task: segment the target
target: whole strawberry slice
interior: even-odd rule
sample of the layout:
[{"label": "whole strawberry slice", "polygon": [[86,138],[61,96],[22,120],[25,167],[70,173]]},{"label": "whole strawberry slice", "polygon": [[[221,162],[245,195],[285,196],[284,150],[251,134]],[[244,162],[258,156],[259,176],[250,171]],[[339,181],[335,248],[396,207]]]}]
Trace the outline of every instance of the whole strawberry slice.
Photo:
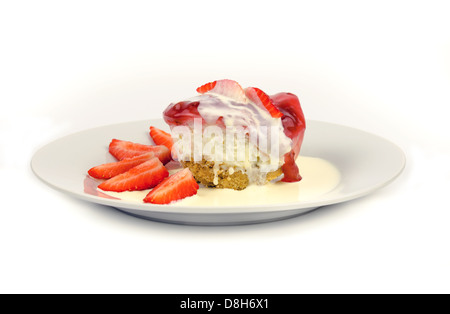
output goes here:
[{"label": "whole strawberry slice", "polygon": [[144,199],[144,202],[156,204],[168,204],[174,201],[180,200],[193,195],[197,194],[199,186],[188,168],[186,168],[167,178],[150,191]]},{"label": "whole strawberry slice", "polygon": [[135,191],[149,189],[157,185],[170,174],[158,158],[154,157],[149,160],[125,172],[105,181],[97,187],[103,190],[108,191],[120,192],[127,191]]},{"label": "whole strawberry slice", "polygon": [[279,110],[272,102],[269,96],[261,90],[259,88],[253,87],[249,87],[245,89],[245,94],[253,103],[257,104],[266,108],[273,118],[280,118],[284,115]]},{"label": "whole strawberry slice", "polygon": [[162,145],[166,146],[169,150],[171,150],[174,142],[173,141],[171,134],[167,132],[153,126],[151,126],[150,129],[150,135],[156,145]]},{"label": "whole strawberry slice", "polygon": [[153,158],[155,154],[151,152],[150,153],[146,153],[134,157],[122,159],[121,161],[103,164],[92,168],[87,173],[92,177],[99,179],[109,179],[115,176],[125,172]]},{"label": "whole strawberry slice", "polygon": [[171,160],[170,150],[166,147],[162,145],[145,145],[143,144],[115,139],[113,139],[109,146],[109,152],[115,157],[119,160],[130,158],[150,152],[160,159],[163,164],[165,164]]},{"label": "whole strawberry slice", "polygon": [[234,99],[243,103],[247,101],[244,91],[240,85],[240,84],[235,81],[227,79],[222,79],[224,80],[219,80],[205,84],[197,88],[197,93],[204,94],[209,92],[225,96]]}]

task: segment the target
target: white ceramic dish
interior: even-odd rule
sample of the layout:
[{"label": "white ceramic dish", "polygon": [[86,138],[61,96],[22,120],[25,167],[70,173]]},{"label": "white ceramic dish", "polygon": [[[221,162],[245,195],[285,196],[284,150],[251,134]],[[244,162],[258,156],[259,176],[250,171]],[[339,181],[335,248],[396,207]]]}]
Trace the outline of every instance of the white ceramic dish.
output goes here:
[{"label": "white ceramic dish", "polygon": [[[131,122],[100,127],[76,133],[57,140],[39,149],[32,158],[31,165],[33,172],[43,181],[55,189],[90,202],[111,206],[134,216],[162,222],[201,225],[228,225],[257,223],[289,218],[303,214],[319,207],[351,200],[368,194],[392,182],[402,171],[405,165],[405,156],[399,147],[381,137],[349,127],[318,121],[307,121],[307,129],[301,151],[302,156],[316,157],[329,162],[340,172],[339,180],[334,188],[313,197],[291,201],[262,204],[254,202],[251,197],[238,205],[219,205],[211,198],[211,206],[205,206],[204,200],[201,206],[196,206],[194,201],[173,205],[155,205],[117,199],[98,193],[87,175],[87,170],[96,165],[113,161],[108,152],[108,143],[114,138],[144,143],[149,143],[148,129],[150,125],[165,129],[167,128],[162,119]],[[208,197],[213,198],[213,193],[209,193]]]}]

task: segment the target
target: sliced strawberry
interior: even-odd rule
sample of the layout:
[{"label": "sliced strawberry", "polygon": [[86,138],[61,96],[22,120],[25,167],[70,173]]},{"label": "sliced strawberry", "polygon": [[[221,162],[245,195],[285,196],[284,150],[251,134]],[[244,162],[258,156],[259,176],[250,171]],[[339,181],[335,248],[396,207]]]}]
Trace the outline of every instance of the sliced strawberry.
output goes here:
[{"label": "sliced strawberry", "polygon": [[213,81],[215,82],[210,82],[203,85],[197,88],[196,91],[201,94],[203,94],[207,92],[213,90],[216,85],[217,81]]},{"label": "sliced strawberry", "polygon": [[255,87],[249,87],[245,89],[245,95],[253,102],[259,105],[261,105],[265,107],[269,112],[273,118],[281,118],[283,115],[278,109],[272,102],[269,96],[261,90]]},{"label": "sliced strawberry", "polygon": [[246,99],[244,91],[240,85],[236,81],[226,79],[220,80],[208,83],[197,88],[197,92],[203,94],[209,92],[225,96],[236,100],[245,103]]},{"label": "sliced strawberry", "polygon": [[92,177],[99,179],[109,179],[115,176],[125,172],[136,166],[145,162],[155,157],[155,153],[149,152],[151,153],[146,153],[130,158],[126,158],[121,160],[121,161],[103,164],[92,168],[87,173]]},{"label": "sliced strawberry", "polygon": [[131,158],[142,154],[151,152],[157,157],[165,164],[171,160],[170,150],[166,147],[162,145],[148,145],[115,139],[113,139],[109,146],[109,152],[115,157],[119,160],[127,158]]},{"label": "sliced strawberry", "polygon": [[168,204],[175,201],[197,194],[199,186],[188,168],[186,168],[167,178],[159,184],[151,191],[147,195],[144,199],[144,202],[158,204]]},{"label": "sliced strawberry", "polygon": [[166,146],[169,150],[171,150],[174,142],[170,133],[164,131],[153,126],[151,126],[150,129],[150,135],[156,145],[162,145]]},{"label": "sliced strawberry", "polygon": [[98,186],[101,190],[119,192],[128,191],[135,191],[148,189],[153,187],[160,183],[164,178],[168,177],[169,173],[159,159],[155,157],[125,172],[105,181]]}]

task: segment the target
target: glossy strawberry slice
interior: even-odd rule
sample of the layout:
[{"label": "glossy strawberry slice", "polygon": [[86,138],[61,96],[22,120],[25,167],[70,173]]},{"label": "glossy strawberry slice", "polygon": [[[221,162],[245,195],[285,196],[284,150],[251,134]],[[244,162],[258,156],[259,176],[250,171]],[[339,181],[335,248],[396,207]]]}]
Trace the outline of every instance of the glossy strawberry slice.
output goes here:
[{"label": "glossy strawberry slice", "polygon": [[121,161],[103,164],[92,168],[87,173],[92,177],[99,179],[109,179],[115,176],[125,172],[153,158],[155,154],[151,152],[147,153],[130,158],[126,158]]},{"label": "glossy strawberry slice", "polygon": [[213,81],[205,84],[197,88],[196,91],[201,94],[203,94],[209,91],[213,90],[217,83],[217,81]]},{"label": "glossy strawberry slice", "polygon": [[161,162],[165,164],[171,160],[170,150],[166,147],[162,145],[148,145],[115,139],[113,139],[109,146],[109,152],[115,157],[119,160],[127,158],[131,158],[142,154],[151,152],[152,153],[161,160]]},{"label": "glossy strawberry slice", "polygon": [[274,105],[271,100],[269,96],[261,90],[255,87],[249,87],[245,89],[245,95],[253,102],[257,104],[261,105],[265,108],[266,108],[273,118],[281,118],[283,115]]},{"label": "glossy strawberry slice", "polygon": [[157,185],[170,174],[158,158],[154,157],[153,158],[125,172],[105,181],[97,187],[103,190],[108,191],[120,192],[127,191],[135,191],[148,189]]},{"label": "glossy strawberry slice", "polygon": [[168,204],[174,201],[180,200],[193,195],[197,194],[199,186],[188,168],[186,168],[167,178],[159,184],[151,191],[147,195],[144,199],[144,202],[156,204]]},{"label": "glossy strawberry slice", "polygon": [[209,92],[225,96],[233,99],[240,102],[245,103],[247,100],[244,91],[241,86],[237,82],[232,80],[224,79],[225,80],[220,80],[208,83],[197,88],[197,92],[204,94]]},{"label": "glossy strawberry slice", "polygon": [[171,150],[174,142],[173,141],[171,134],[153,126],[151,126],[150,129],[150,135],[156,145],[162,145],[166,146],[169,150]]}]

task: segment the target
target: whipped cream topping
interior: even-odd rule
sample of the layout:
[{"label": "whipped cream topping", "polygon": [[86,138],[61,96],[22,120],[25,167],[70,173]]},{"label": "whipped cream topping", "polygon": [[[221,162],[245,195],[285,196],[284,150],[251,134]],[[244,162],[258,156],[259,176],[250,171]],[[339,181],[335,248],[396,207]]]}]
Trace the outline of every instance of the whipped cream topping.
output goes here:
[{"label": "whipped cream topping", "polygon": [[216,94],[209,92],[209,93],[193,97],[188,101],[199,102],[198,111],[202,118],[210,125],[215,124],[218,119],[222,116],[224,125],[231,131],[241,132],[242,127],[246,128],[252,144],[261,146],[265,152],[269,154],[271,158],[276,158],[283,159],[282,157],[291,150],[292,140],[284,134],[284,130],[281,118],[273,118],[266,109],[254,103],[247,99],[247,102],[243,103],[222,95]]},{"label": "whipped cream topping", "polygon": [[[249,181],[264,184],[267,173],[278,170],[284,163],[284,155],[292,150],[292,140],[285,135],[281,118],[273,118],[265,108],[247,99],[243,102],[218,94],[209,92],[187,99],[186,102],[199,102],[197,110],[207,125],[199,126],[202,133],[201,147],[203,159],[213,161],[223,161],[220,166],[224,170],[241,171],[247,174]],[[185,149],[178,150],[179,160],[192,160],[200,147],[199,143],[192,143],[193,151]],[[218,138],[216,132],[207,132],[207,126],[217,126],[220,119],[226,134]],[[194,122],[191,135],[195,142],[196,137],[195,132],[196,127]],[[234,138],[230,145],[229,136]],[[230,150],[233,156],[228,156]],[[215,166],[219,167],[219,163]]]}]

